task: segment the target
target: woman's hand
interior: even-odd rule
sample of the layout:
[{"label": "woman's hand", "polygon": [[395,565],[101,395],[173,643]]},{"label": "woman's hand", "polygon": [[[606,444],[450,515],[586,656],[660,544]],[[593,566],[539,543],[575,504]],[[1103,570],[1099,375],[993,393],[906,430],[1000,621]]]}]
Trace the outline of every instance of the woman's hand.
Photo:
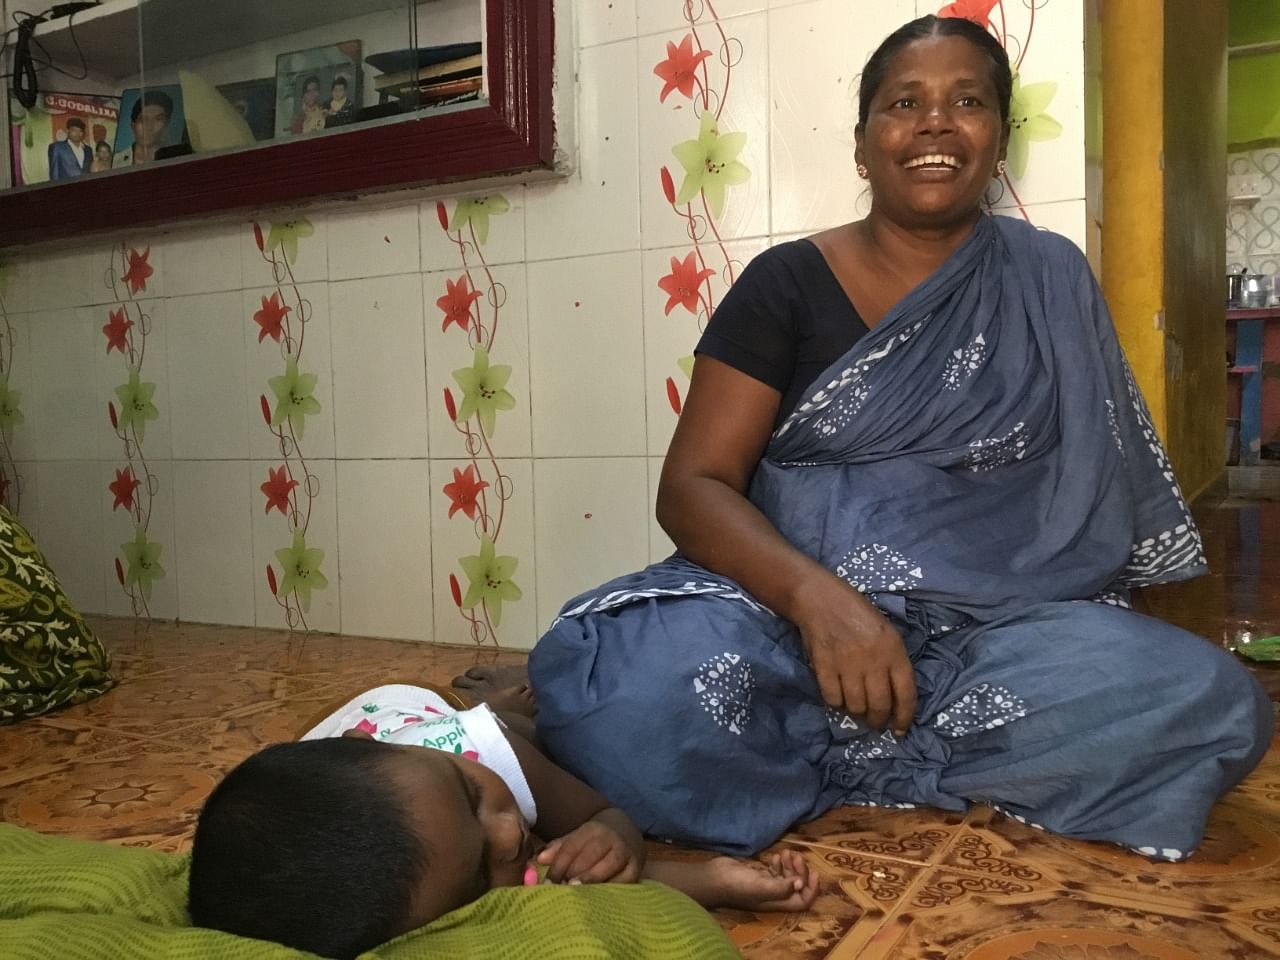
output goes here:
[{"label": "woman's hand", "polygon": [[876,607],[851,586],[825,570],[817,570],[796,588],[789,613],[800,633],[825,702],[833,708],[843,708],[853,715],[863,717],[873,730],[889,726],[897,736],[904,736],[914,716],[916,697],[914,671],[900,634]]}]

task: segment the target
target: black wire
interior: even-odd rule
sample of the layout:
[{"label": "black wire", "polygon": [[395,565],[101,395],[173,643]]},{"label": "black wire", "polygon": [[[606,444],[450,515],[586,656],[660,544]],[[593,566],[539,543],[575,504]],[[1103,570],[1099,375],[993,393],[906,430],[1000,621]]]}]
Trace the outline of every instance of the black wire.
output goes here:
[{"label": "black wire", "polygon": [[34,63],[30,51],[32,35],[36,25],[43,20],[29,16],[18,23],[11,88],[14,98],[26,109],[32,109],[37,102],[38,90],[38,80]]},{"label": "black wire", "polygon": [[[18,10],[12,11],[12,19],[18,26],[5,32],[4,37],[16,32],[19,40],[15,43],[12,88],[15,98],[28,110],[36,105],[38,90],[38,72],[42,69],[48,69],[74,80],[82,80],[88,78],[87,60],[79,43],[74,24],[75,11],[68,15],[67,29],[80,61],[79,72],[73,73],[54,64],[45,47],[33,35],[36,25],[47,21],[46,15],[54,10],[56,5],[47,8],[39,14]],[[40,52],[40,58],[33,56],[31,52],[32,44]]]}]

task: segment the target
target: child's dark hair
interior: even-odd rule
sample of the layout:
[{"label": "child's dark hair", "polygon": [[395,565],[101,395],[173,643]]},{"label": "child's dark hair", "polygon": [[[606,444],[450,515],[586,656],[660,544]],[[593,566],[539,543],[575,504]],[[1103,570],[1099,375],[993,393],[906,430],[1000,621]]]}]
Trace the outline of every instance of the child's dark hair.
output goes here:
[{"label": "child's dark hair", "polygon": [[1012,71],[1006,50],[991,33],[969,19],[926,15],[903,25],[887,37],[872,54],[862,72],[859,88],[859,126],[866,125],[869,115],[871,102],[882,84],[890,63],[903,48],[916,41],[935,36],[947,37],[958,36],[970,41],[989,58],[995,88],[1002,119],[1008,122],[1012,89]]},{"label": "child's dark hair", "polygon": [[328,957],[351,958],[405,931],[412,896],[427,868],[428,853],[419,837],[408,826],[407,800],[385,774],[385,745],[359,738],[334,738],[270,746],[237,766],[212,793],[202,810],[195,835],[190,869],[189,906],[192,924],[282,944]]}]

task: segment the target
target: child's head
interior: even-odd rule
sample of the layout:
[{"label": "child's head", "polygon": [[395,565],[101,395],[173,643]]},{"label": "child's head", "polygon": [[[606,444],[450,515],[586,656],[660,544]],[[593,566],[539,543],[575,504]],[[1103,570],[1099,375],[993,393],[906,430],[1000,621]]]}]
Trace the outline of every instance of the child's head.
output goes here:
[{"label": "child's head", "polygon": [[244,761],[214,790],[201,813],[192,851],[189,900],[192,923],[334,957],[351,957],[473,901],[494,887],[519,885],[532,852],[530,832],[506,783],[481,764],[436,750],[376,742],[364,735],[275,745]]}]

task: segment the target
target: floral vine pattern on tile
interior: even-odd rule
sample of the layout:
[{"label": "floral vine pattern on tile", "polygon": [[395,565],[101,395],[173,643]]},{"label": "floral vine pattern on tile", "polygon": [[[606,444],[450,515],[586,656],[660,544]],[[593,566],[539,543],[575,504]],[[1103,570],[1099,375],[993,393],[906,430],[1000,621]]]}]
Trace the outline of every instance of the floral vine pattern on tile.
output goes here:
[{"label": "floral vine pattern on tile", "polygon": [[[1029,164],[1032,142],[1055,140],[1063,131],[1062,125],[1046,112],[1057,91],[1057,82],[1044,81],[1024,85],[1022,81],[1023,65],[1035,34],[1037,12],[1044,9],[1051,0],[1024,0],[1006,10],[1006,0],[958,0],[939,9],[937,16],[969,19],[992,33],[1008,52],[1013,72],[1013,85],[1010,109],[1010,130],[1006,171],[997,178],[996,185],[986,198],[990,207],[998,204],[1007,192],[1021,215],[1030,223],[1031,218],[1013,183],[1025,178]],[[1025,35],[1016,34],[1010,20],[1015,13],[1026,18]]]},{"label": "floral vine pattern on tile", "polygon": [[150,245],[142,251],[122,242],[114,252],[104,280],[116,301],[108,306],[107,322],[101,329],[107,354],[118,352],[124,362],[125,382],[114,389],[114,399],[107,401],[110,426],[122,444],[126,465],[115,468],[115,477],[108,485],[113,511],[124,509],[134,522],[134,537],[119,547],[120,553],[112,560],[116,579],[129,599],[134,615],[150,617],[149,603],[155,582],[165,577],[161,545],[148,538],[153,507],[160,485],[147,460],[144,445],[147,424],[160,418],[155,401],[156,383],[144,380],[147,343],[152,321],[137,295],[145,293],[154,269],[149,263]]},{"label": "floral vine pattern on tile", "polygon": [[20,511],[24,481],[17,469],[12,450],[14,429],[25,421],[21,410],[21,391],[10,388],[10,380],[14,358],[14,333],[8,313],[6,298],[16,274],[16,267],[0,261],[0,503],[14,515]]},{"label": "floral vine pattern on tile", "polygon": [[255,244],[271,270],[272,293],[263,297],[252,318],[260,347],[276,350],[284,367],[282,373],[267,380],[268,393],[260,394],[260,410],[266,426],[275,440],[281,460],[280,466],[268,466],[266,479],[258,487],[265,498],[264,513],[279,512],[290,541],[275,551],[275,564],[268,563],[265,574],[269,588],[290,629],[309,629],[306,618],[314,591],[326,589],[328,582],[323,570],[325,551],[308,545],[307,536],[319,487],[318,477],[311,472],[303,448],[306,420],[322,409],[315,395],[317,375],[304,371],[303,362],[306,328],[312,317],[312,303],[302,295],[292,268],[299,255],[299,241],[314,234],[314,227],[306,218],[269,224],[265,236],[261,224],[253,222]]},{"label": "floral vine pattern on tile", "polygon": [[454,468],[452,480],[442,488],[450,503],[449,520],[459,515],[472,523],[478,546],[476,554],[460,557],[457,563],[467,582],[465,593],[456,572],[449,572],[450,593],[476,644],[497,644],[504,603],[521,600],[522,592],[512,578],[518,565],[517,557],[498,554],[508,502],[514,494],[511,478],[504,471],[491,446],[499,413],[515,408],[515,398],[506,388],[512,370],[509,365],[492,363],[507,290],[495,279],[482,251],[489,234],[490,218],[509,211],[509,202],[500,195],[458,200],[451,217],[445,202],[435,204],[440,227],[458,251],[462,273],[455,279],[447,279],[436,305],[443,312],[442,333],[449,334],[451,326],[466,338],[472,353],[472,365],[452,371],[462,401],[449,386],[442,391],[446,411],[461,439],[468,463],[465,469]]},{"label": "floral vine pattern on tile", "polygon": [[[742,264],[730,256],[717,224],[723,213],[727,189],[747,182],[751,172],[738,158],[747,142],[746,133],[722,131],[720,119],[729,97],[734,67],[742,61],[742,41],[727,34],[711,0],[682,0],[683,16],[689,28],[679,43],[667,41],[665,58],[652,69],[663,84],[657,98],[664,105],[672,94],[677,95],[671,109],[682,110],[687,99],[698,122],[697,137],[674,145],[672,152],[685,174],[678,189],[667,165],[659,170],[660,187],[673,212],[682,219],[693,249],[684,257],[671,257],[670,272],[657,282],[667,297],[664,313],[668,317],[677,306],[694,317],[701,332],[716,307],[710,279],[718,273],[726,285],[732,285]],[[665,384],[668,401],[677,417],[684,406],[681,391],[674,376],[667,376]],[[692,355],[675,361],[687,380],[692,376]],[[715,83],[708,62],[716,65]],[[704,45],[706,33],[713,46]]]}]

